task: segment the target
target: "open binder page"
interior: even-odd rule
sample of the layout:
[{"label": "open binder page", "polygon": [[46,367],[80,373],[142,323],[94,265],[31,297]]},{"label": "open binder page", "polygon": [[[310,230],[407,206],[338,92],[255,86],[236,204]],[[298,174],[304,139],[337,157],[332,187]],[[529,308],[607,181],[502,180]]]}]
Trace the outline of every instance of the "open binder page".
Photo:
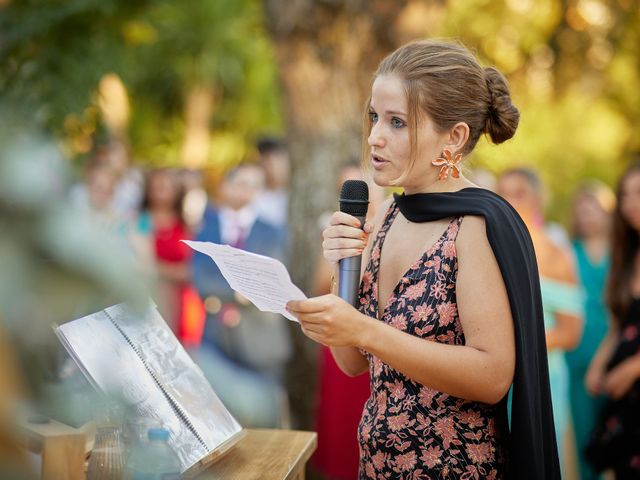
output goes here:
[{"label": "open binder page", "polygon": [[210,242],[189,241],[182,240],[194,250],[210,256],[231,288],[251,301],[259,310],[264,311],[278,313],[293,321],[297,322],[296,318],[285,309],[286,303],[291,300],[302,300],[307,298],[303,292],[293,283],[286,268],[279,260],[249,252],[226,245],[221,245]]},{"label": "open binder page", "polygon": [[240,431],[241,427],[220,401],[200,370],[185,351],[153,305],[142,311],[130,309],[123,303],[96,313],[59,326],[56,332],[82,371],[89,376],[90,381],[108,395],[112,395],[134,408],[138,415],[156,420],[171,432],[170,444],[179,456],[184,471],[201,460]]}]

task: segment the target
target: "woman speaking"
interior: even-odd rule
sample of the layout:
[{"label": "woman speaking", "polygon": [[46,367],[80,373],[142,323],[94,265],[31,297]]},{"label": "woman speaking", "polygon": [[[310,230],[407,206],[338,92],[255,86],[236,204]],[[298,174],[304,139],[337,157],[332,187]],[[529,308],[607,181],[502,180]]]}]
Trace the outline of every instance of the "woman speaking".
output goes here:
[{"label": "woman speaking", "polygon": [[[371,389],[359,426],[360,478],[491,478],[545,479],[560,478],[551,407],[539,282],[531,240],[524,225],[515,211],[501,198],[470,183],[461,173],[461,164],[484,132],[497,144],[514,136],[520,112],[512,105],[506,81],[496,69],[480,67],[475,58],[461,44],[423,40],[403,46],[383,60],[375,74],[365,116],[366,157],[377,185],[402,187],[403,191],[379,207],[377,218],[361,230],[358,219],[337,211],[323,234],[324,258],[333,262],[362,253],[363,257],[358,310],[334,294],[288,303],[288,308],[300,321],[304,334],[329,347],[343,372],[353,375],[369,370]],[[506,395],[513,384],[513,410],[508,418]]]}]

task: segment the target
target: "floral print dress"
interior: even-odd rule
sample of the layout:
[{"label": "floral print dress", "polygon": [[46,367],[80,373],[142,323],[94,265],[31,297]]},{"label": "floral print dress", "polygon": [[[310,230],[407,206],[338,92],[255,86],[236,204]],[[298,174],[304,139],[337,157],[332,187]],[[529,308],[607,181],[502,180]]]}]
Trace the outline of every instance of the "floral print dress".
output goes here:
[{"label": "floral print dress", "polygon": [[[365,405],[358,431],[360,454],[359,479],[496,479],[504,476],[504,461],[496,424],[497,408],[477,402],[464,400],[427,387],[410,379],[367,352],[363,352],[369,361],[371,395]],[[457,257],[455,242],[463,216],[452,219],[443,235],[409,269],[397,284],[380,320],[409,334],[432,341],[454,345],[463,345],[465,341],[456,304]],[[360,286],[360,311],[374,318],[378,318],[378,279],[381,251],[385,237],[399,210],[395,202],[390,207],[372,247],[372,252]]]}]

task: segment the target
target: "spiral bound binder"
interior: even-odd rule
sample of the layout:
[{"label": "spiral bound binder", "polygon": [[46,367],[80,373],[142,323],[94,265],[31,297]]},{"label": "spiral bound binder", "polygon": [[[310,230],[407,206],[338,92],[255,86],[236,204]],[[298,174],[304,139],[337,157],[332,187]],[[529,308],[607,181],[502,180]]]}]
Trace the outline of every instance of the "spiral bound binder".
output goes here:
[{"label": "spiral bound binder", "polygon": [[208,451],[212,450],[201,437],[187,415],[178,403],[164,387],[146,361],[143,355],[129,337],[124,331],[105,309],[103,312],[118,331],[124,338],[134,351],[142,363],[144,367],[167,400],[172,409],[180,421],[189,429],[204,448]]},{"label": "spiral bound binder", "polygon": [[184,478],[194,476],[226,453],[246,433],[214,392],[203,373],[179,342],[151,301],[148,306],[142,309],[124,304],[114,305],[100,311],[55,327],[56,334],[80,370],[97,390],[126,404],[134,415],[163,424],[171,433],[170,444],[180,459]]}]

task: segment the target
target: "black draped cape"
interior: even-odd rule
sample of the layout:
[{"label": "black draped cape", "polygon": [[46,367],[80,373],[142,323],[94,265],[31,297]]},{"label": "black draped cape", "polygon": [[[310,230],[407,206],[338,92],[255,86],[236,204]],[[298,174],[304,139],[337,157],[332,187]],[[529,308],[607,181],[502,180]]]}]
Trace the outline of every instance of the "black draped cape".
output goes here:
[{"label": "black draped cape", "polygon": [[[516,350],[516,365],[512,391],[511,427],[505,445],[508,462],[508,478],[522,480],[561,479],[553,420],[543,315],[539,277],[533,245],[526,226],[518,214],[504,199],[489,191],[478,188],[466,188],[457,192],[393,195],[401,213],[411,222],[427,222],[455,216],[475,215],[484,217],[487,236],[501,272],[507,291],[514,323]],[[505,397],[500,405],[502,419],[506,419],[507,402]]]}]

